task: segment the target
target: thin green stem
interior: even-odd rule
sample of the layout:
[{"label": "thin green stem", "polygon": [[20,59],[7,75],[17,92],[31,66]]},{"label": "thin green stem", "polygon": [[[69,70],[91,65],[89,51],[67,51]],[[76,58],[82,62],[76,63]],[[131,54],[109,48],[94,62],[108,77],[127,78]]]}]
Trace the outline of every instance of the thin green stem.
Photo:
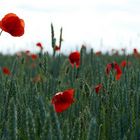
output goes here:
[{"label": "thin green stem", "polygon": [[3,31],[2,29],[0,32],[0,37]]}]

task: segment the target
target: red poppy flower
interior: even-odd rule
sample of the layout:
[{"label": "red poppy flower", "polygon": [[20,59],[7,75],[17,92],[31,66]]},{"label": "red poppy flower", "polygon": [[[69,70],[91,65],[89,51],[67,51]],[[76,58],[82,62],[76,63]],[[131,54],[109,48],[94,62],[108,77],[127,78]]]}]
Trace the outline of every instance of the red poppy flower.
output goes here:
[{"label": "red poppy flower", "polygon": [[60,113],[64,111],[69,108],[74,101],[74,97],[73,99],[74,93],[74,89],[67,89],[69,90],[64,90],[66,91],[56,93],[55,95],[52,99],[52,103],[56,112]]},{"label": "red poppy flower", "polygon": [[114,48],[111,49],[112,53],[116,50]]},{"label": "red poppy flower", "polygon": [[78,68],[80,65],[80,53],[77,51],[73,52],[69,55],[69,60],[72,66],[73,68],[75,63],[76,64],[76,68]]},{"label": "red poppy flower", "polygon": [[119,65],[115,62],[114,63],[114,68],[116,71],[116,77],[115,75],[117,81],[118,80],[119,80],[122,74],[122,70],[121,70]]},{"label": "red poppy flower", "polygon": [[133,51],[134,55],[138,55],[139,54],[136,48],[134,48]]},{"label": "red poppy flower", "polygon": [[3,31],[7,32],[13,36],[16,37],[22,36],[24,33],[24,29],[25,23],[24,25],[24,20],[19,18],[16,14],[12,13],[8,13],[10,14],[6,14],[2,19],[0,22],[0,27]]},{"label": "red poppy flower", "polygon": [[39,42],[35,44],[37,45],[35,46],[38,46],[42,51],[43,47],[42,44]]},{"label": "red poppy flower", "polygon": [[[26,56],[30,57],[31,56],[31,52],[28,50],[25,51]],[[28,57],[27,59],[29,59]]]},{"label": "red poppy flower", "polygon": [[5,75],[10,75],[11,73],[9,69],[7,67],[3,67],[2,70]]},{"label": "red poppy flower", "polygon": [[60,51],[60,47],[56,45],[54,49],[56,50],[54,51]]},{"label": "red poppy flower", "polygon": [[112,63],[108,63],[110,64],[107,64],[106,69],[107,70],[105,70],[107,75],[109,75],[110,72],[112,68]]},{"label": "red poppy flower", "polygon": [[35,60],[39,57],[35,54],[31,54],[32,61],[33,60]]},{"label": "red poppy flower", "polygon": [[26,54],[30,54],[30,51],[28,50],[25,51]]},{"label": "red poppy flower", "polygon": [[122,72],[120,66],[119,66],[116,62],[112,63],[107,64],[106,69],[106,73],[108,76],[112,68],[113,69],[116,71],[116,76],[115,76],[117,81],[118,80],[119,80],[122,74]]},{"label": "red poppy flower", "polygon": [[98,84],[95,88],[95,92],[98,93],[102,87],[102,84]]},{"label": "red poppy flower", "polygon": [[120,67],[126,67],[127,63],[126,60],[123,60],[120,65],[122,66]]},{"label": "red poppy flower", "polygon": [[116,49],[116,52],[113,54],[117,56],[119,55],[119,53]]},{"label": "red poppy flower", "polygon": [[127,50],[124,48],[122,48],[121,51],[124,52]]},{"label": "red poppy flower", "polygon": [[101,51],[97,51],[95,54],[98,56],[102,54],[102,52]]}]

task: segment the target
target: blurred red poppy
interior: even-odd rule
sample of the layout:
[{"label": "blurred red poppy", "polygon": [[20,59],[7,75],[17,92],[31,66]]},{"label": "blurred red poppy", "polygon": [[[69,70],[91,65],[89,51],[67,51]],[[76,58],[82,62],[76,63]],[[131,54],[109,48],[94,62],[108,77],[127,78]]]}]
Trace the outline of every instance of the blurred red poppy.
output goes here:
[{"label": "blurred red poppy", "polygon": [[43,48],[42,43],[38,42],[37,44],[36,42],[36,46],[38,46],[42,51]]},{"label": "blurred red poppy", "polygon": [[62,92],[59,92],[54,95],[51,102],[53,104],[54,108],[57,113],[60,113],[64,111],[69,108],[74,101],[75,100],[73,96],[74,96],[74,89],[69,89]]},{"label": "blurred red poppy", "polygon": [[7,67],[3,67],[2,70],[5,75],[10,75],[11,73],[9,69]]},{"label": "blurred red poppy", "polygon": [[122,74],[122,71],[119,65],[115,62],[107,64],[106,69],[106,74],[109,75],[109,74],[111,70],[111,69],[115,69],[116,73],[116,77],[115,75],[117,81],[118,80],[119,80]]},{"label": "blurred red poppy", "polygon": [[39,56],[35,54],[31,54],[31,56],[32,60],[36,60],[38,57]]},{"label": "blurred red poppy", "polygon": [[29,52],[31,51],[27,50],[25,51],[26,55],[29,55],[31,53]]},{"label": "blurred red poppy", "polygon": [[122,48],[121,51],[124,52],[127,50],[124,48]]},{"label": "blurred red poppy", "polygon": [[98,56],[102,54],[102,52],[101,51],[97,51],[95,54]]},{"label": "blurred red poppy", "polygon": [[56,50],[54,51],[60,51],[60,47],[56,45],[54,49]]},{"label": "blurred red poppy", "polygon": [[112,54],[115,50],[113,47],[111,50]]},{"label": "blurred red poppy", "polygon": [[117,49],[115,53],[113,54],[117,56],[119,55],[119,54],[118,50]]},{"label": "blurred red poppy", "polygon": [[13,36],[15,37],[19,37],[23,35],[24,33],[24,29],[25,25],[24,20],[19,18],[16,14],[12,13],[9,13],[5,15],[0,22],[0,27],[3,31],[7,32]]},{"label": "blurred red poppy", "polygon": [[138,55],[139,54],[136,48],[134,48],[133,51],[134,55]]},{"label": "blurred red poppy", "polygon": [[69,56],[69,59],[70,63],[72,66],[73,68],[75,63],[76,64],[76,68],[78,68],[80,65],[80,53],[78,51],[74,51],[76,52],[72,52]]},{"label": "blurred red poppy", "polygon": [[115,75],[117,81],[118,80],[119,80],[122,74],[122,70],[121,70],[119,65],[115,62],[114,63],[114,68],[116,71],[116,77]]},{"label": "blurred red poppy", "polygon": [[95,88],[95,92],[98,93],[102,87],[102,84],[98,84]]},{"label": "blurred red poppy", "polygon": [[109,75],[110,72],[112,68],[112,63],[108,63],[110,64],[107,64],[106,69],[107,70],[105,70],[107,75]]},{"label": "blurred red poppy", "polygon": [[126,67],[127,63],[126,60],[123,60],[120,65],[122,66],[120,67]]}]

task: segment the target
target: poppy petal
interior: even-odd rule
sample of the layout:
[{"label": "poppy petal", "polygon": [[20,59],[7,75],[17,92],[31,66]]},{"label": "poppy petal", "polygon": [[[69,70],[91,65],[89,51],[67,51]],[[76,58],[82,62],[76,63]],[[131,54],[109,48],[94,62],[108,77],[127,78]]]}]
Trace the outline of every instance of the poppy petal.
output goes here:
[{"label": "poppy petal", "polygon": [[123,60],[121,63],[121,67],[126,67],[127,63],[126,60]]},{"label": "poppy petal", "polygon": [[5,75],[10,75],[11,73],[9,69],[7,67],[3,67],[2,70]]},{"label": "poppy petal", "polygon": [[77,50],[76,52],[72,52],[69,56],[69,60],[71,65],[72,65],[73,68],[75,63],[76,64],[76,68],[78,68],[80,65],[80,54]]},{"label": "poppy petal", "polygon": [[105,70],[107,75],[109,75],[110,72],[112,68],[112,64],[110,62],[108,65],[107,63],[106,69],[107,70]]},{"label": "poppy petal", "polygon": [[116,80],[119,80],[122,74],[122,71],[119,65],[115,62],[114,64],[114,68],[116,71]]},{"label": "poppy petal", "polygon": [[16,37],[22,36],[24,33],[24,28],[25,24],[23,19],[20,19],[17,15],[13,13],[10,13],[6,15],[2,18],[0,25],[0,27],[3,31],[7,32],[13,36]]},{"label": "poppy petal", "polygon": [[62,112],[71,106],[71,105],[74,101],[73,94],[74,96],[74,89],[67,89],[69,90],[64,90],[66,91],[56,93],[55,96],[53,96],[51,103],[53,104],[55,111],[59,113]]},{"label": "poppy petal", "polygon": [[95,92],[98,93],[102,87],[102,84],[98,84],[95,88]]}]

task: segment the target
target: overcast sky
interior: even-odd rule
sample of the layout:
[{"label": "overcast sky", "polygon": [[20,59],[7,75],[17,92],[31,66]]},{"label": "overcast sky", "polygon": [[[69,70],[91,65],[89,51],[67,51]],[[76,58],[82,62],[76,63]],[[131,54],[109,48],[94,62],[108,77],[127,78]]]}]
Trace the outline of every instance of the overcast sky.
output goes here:
[{"label": "overcast sky", "polygon": [[127,47],[128,51],[130,51],[135,47],[139,48],[140,44],[140,0],[72,0],[68,1],[64,0],[11,0],[0,0],[0,19],[6,14],[10,12],[16,13],[20,18],[24,19],[25,23],[25,35],[19,38],[15,38],[6,33],[3,32],[0,38],[0,51],[5,52],[14,52],[20,50],[27,50],[38,51],[34,44],[38,41],[42,43],[47,51],[51,51],[51,38],[50,27],[51,21],[54,25],[55,33],[57,39],[59,36],[59,30],[62,25],[63,29],[63,37],[64,41],[62,45],[62,51],[69,52],[67,51],[75,50],[79,46],[84,43],[86,43],[88,47],[92,47],[96,50],[108,50],[112,48],[118,48]]}]

